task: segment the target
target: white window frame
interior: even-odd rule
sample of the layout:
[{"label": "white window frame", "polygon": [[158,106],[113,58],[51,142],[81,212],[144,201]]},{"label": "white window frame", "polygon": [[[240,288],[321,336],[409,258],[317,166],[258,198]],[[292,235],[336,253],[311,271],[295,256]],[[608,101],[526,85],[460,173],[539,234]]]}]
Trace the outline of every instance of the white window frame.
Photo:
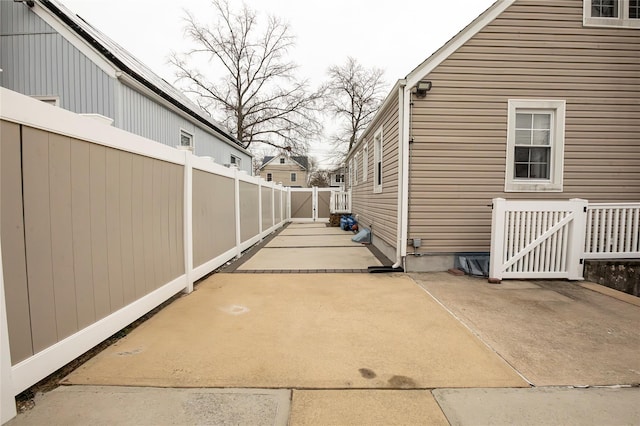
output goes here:
[{"label": "white window frame", "polygon": [[369,158],[368,149],[368,143],[365,143],[363,149],[362,154],[363,152],[362,159],[362,180],[364,184],[367,181],[368,177],[368,156]]},{"label": "white window frame", "polygon": [[285,164],[285,162],[286,162],[284,157],[280,157],[279,162],[279,164]]},{"label": "white window frame", "polygon": [[[182,128],[180,128],[179,137],[179,145],[176,147],[179,149],[189,150],[193,151],[194,149],[194,137],[193,133]],[[183,135],[188,137],[190,142],[189,145],[183,145],[182,143],[182,139]]]},{"label": "white window frame", "polygon": [[592,4],[592,0],[583,0],[583,25],[593,27],[612,27],[635,28],[640,28],[640,18],[629,18],[629,12],[630,0],[619,0],[619,16],[614,18],[598,17],[591,17]]},{"label": "white window frame", "polygon": [[291,172],[290,175],[290,180],[293,184],[293,182],[297,182],[297,173],[295,172]]},{"label": "white window frame", "polygon": [[358,183],[358,161],[360,154],[358,151],[354,156],[353,171],[353,175],[354,185],[357,185]]},{"label": "white window frame", "polygon": [[230,164],[233,165],[234,165],[239,169],[241,165],[241,158],[235,155],[231,154],[230,155]]},{"label": "white window frame", "polygon": [[[564,141],[566,106],[566,100],[530,100],[508,99],[507,145],[506,160],[505,192],[563,192]],[[551,145],[549,179],[518,179],[514,177],[515,166],[516,112],[523,111],[529,112],[533,111],[548,112],[552,113]]]},{"label": "white window frame", "polygon": [[373,193],[382,193],[383,187],[383,129],[381,125],[380,128],[375,132],[373,141],[374,145],[374,172]]},{"label": "white window frame", "polygon": [[266,176],[266,181],[269,182],[273,181],[273,177],[272,173],[267,173]]},{"label": "white window frame", "polygon": [[348,172],[348,184],[349,188],[352,188],[353,184],[353,159],[350,159],[348,165],[347,174]]}]

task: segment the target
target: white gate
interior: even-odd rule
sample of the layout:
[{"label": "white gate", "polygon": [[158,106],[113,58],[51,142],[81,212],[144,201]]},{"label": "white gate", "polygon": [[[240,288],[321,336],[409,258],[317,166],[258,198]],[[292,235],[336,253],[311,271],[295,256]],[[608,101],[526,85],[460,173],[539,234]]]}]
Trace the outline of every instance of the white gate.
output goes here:
[{"label": "white gate", "polygon": [[315,187],[311,188],[290,188],[289,196],[290,216],[291,221],[300,222],[328,221],[330,216],[329,209],[331,194],[331,188],[320,188]]},{"label": "white gate", "polygon": [[563,278],[573,280],[583,280],[582,258],[585,239],[587,200],[573,199],[569,201],[508,201],[497,197],[493,202],[492,228],[490,262],[490,278],[498,280],[505,278],[536,279],[553,278]]}]

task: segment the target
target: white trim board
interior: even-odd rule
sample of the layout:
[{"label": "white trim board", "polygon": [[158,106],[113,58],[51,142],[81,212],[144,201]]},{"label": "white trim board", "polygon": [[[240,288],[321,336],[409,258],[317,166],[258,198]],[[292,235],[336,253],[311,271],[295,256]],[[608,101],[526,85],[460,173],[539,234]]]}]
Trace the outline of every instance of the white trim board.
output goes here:
[{"label": "white trim board", "polygon": [[185,164],[184,151],[179,150],[111,126],[104,125],[90,118],[81,116],[61,108],[57,108],[30,97],[4,88],[0,88],[0,118],[4,120],[82,140],[117,149],[181,165]]}]

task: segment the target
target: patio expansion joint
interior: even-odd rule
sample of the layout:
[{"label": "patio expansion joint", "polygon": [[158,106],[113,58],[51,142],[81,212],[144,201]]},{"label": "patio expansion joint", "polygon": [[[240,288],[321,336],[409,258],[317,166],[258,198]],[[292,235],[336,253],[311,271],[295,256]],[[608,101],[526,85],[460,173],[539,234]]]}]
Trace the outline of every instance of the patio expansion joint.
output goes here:
[{"label": "patio expansion joint", "polygon": [[479,340],[492,352],[497,356],[528,384],[530,388],[535,388],[536,386],[533,382],[526,377],[511,363],[506,359],[494,348],[477,332],[473,329],[461,318],[446,306],[427,289],[411,278],[415,285],[428,295],[450,315],[470,332],[474,336]]}]

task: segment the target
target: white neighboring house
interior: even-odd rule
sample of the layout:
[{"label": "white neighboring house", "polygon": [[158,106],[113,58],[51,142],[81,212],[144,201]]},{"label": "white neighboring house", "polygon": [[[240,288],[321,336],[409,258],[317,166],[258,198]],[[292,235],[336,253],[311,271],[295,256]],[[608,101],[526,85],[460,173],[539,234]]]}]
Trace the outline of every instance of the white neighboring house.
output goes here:
[{"label": "white neighboring house", "polygon": [[329,172],[329,176],[330,180],[329,185],[332,188],[337,188],[344,189],[345,185],[345,174],[344,167],[339,167]]},{"label": "white neighboring house", "polygon": [[20,2],[2,0],[0,4],[0,26],[2,33],[0,40],[0,86],[41,100],[76,113],[86,115],[113,126],[169,146],[192,150],[195,155],[212,157],[216,163],[235,166],[251,174],[252,155],[239,141],[205,113],[181,92],[160,77],[114,41],[55,0],[39,0]]}]

